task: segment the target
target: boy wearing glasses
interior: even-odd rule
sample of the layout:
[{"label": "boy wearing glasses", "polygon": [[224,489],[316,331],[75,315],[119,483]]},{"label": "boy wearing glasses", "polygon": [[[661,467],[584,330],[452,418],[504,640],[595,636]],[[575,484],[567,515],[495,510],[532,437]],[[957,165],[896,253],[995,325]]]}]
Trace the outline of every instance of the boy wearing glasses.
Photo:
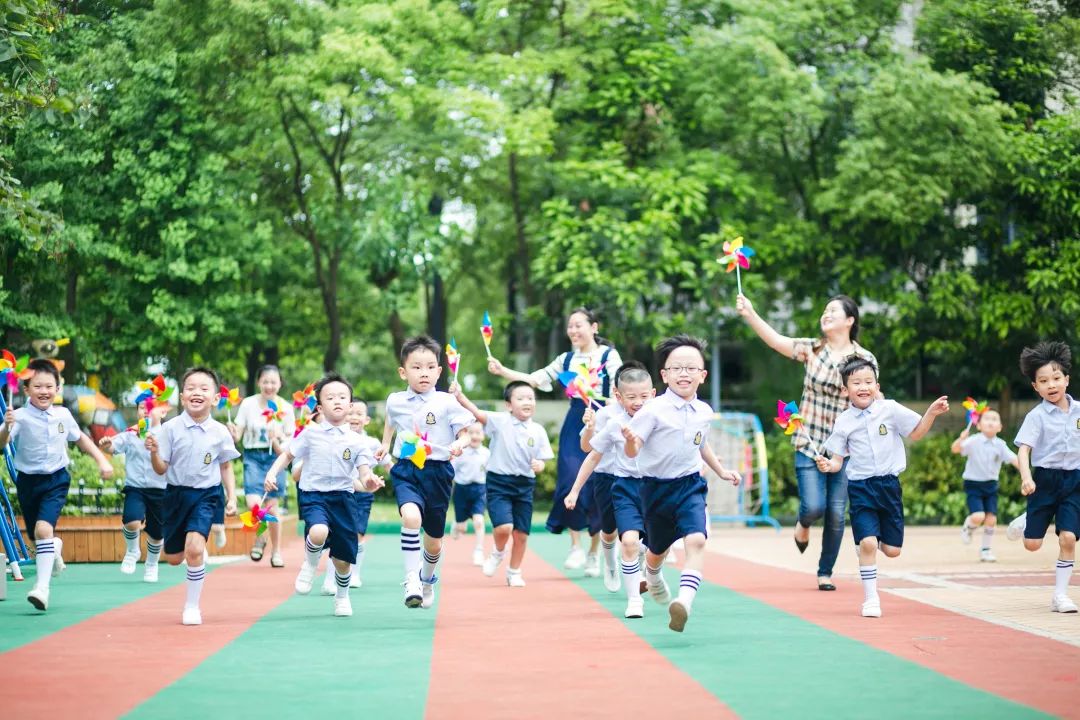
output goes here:
[{"label": "boy wearing glasses", "polygon": [[[637,459],[641,479],[648,550],[646,554],[646,578],[650,595],[657,603],[668,604],[670,629],[682,633],[701,582],[708,528],[706,505],[707,483],[701,475],[702,460],[722,479],[739,484],[739,473],[724,468],[705,440],[714,414],[709,405],[697,398],[697,390],[706,377],[703,340],[684,334],[663,340],[656,348],[657,358],[667,391],[643,406],[623,430],[626,456]],[[685,557],[678,596],[674,600],[660,571],[670,546],[679,538],[684,539]]]}]

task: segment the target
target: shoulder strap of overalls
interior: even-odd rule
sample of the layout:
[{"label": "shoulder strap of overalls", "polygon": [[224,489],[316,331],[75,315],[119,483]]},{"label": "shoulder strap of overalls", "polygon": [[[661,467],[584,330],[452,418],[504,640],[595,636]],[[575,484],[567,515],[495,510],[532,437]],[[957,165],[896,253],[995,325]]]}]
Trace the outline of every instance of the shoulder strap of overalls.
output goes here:
[{"label": "shoulder strap of overalls", "polygon": [[606,367],[606,363],[611,352],[612,349],[609,345],[601,356],[601,366],[603,369],[602,396],[606,398],[610,396],[610,389],[613,379]]},{"label": "shoulder strap of overalls", "polygon": [[565,372],[569,371],[573,356],[574,355],[573,350],[566,352],[564,358],[563,366],[562,370]]}]

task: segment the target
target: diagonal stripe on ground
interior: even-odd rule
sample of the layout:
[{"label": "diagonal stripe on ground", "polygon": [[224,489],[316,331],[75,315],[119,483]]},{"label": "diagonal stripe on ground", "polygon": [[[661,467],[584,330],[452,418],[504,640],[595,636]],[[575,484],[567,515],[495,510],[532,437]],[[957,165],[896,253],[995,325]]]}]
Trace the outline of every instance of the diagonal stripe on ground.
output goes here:
[{"label": "diagonal stripe on ground", "polygon": [[[833,719],[874,717],[879,720],[921,718],[992,717],[1039,717],[1037,712],[957,682],[925,668],[809,623],[757,600],[705,582],[695,602],[692,616],[682,635],[668,630],[666,609],[647,599],[645,619],[622,622],[744,718],[763,718],[825,716]],[[578,571],[570,573],[577,585],[619,617],[626,602],[622,593],[608,593],[599,579],[582,578]],[[561,557],[566,542],[539,537],[535,549],[551,561]],[[665,574],[671,587],[677,591],[679,573],[669,569]],[[671,709],[677,708],[677,698],[669,701]]]},{"label": "diagonal stripe on ground", "polygon": [[[333,617],[333,599],[319,594],[323,576],[318,574],[311,595],[301,596],[293,594],[220,651],[129,713],[131,718],[171,718],[216,717],[226,713],[274,718],[352,717],[422,719],[426,700],[435,617],[432,611],[405,608],[400,584],[402,573],[398,539],[382,536],[368,540],[363,571],[364,587],[349,591],[354,611],[353,617]],[[290,593],[298,566],[295,562],[277,582]]]},{"label": "diagonal stripe on ground", "polygon": [[[508,588],[505,581],[506,561],[493,578],[487,578],[471,562],[472,541],[446,542],[445,546],[427,717],[431,720],[466,718],[552,718],[572,716],[601,718],[669,716],[675,708],[697,718],[730,718],[736,716],[718,700],[643,641],[540,556],[530,551],[522,565],[527,588]],[[565,539],[539,534],[530,538],[530,548],[537,539],[566,544]]]},{"label": "diagonal stripe on ground", "polygon": [[[857,581],[840,584],[836,592],[818,592],[813,585],[813,576],[736,559],[710,552],[707,557],[706,578],[826,629],[913,662],[968,685],[1061,717],[1080,717],[1080,648],[982,621],[890,594],[882,594],[884,617],[876,620],[859,616],[863,593]],[[970,709],[957,714],[970,715]]]},{"label": "diagonal stripe on ground", "polygon": [[[179,623],[186,590],[183,583],[145,598],[102,613],[0,656],[5,665],[4,682],[22,690],[5,707],[19,712],[64,717],[117,717],[179,678],[243,632],[260,617],[287,598],[292,590],[288,570],[271,569],[265,563],[238,562],[218,568],[208,575],[202,596],[203,626],[186,628]],[[294,568],[299,559],[299,544],[295,542],[286,547],[286,556]]]}]

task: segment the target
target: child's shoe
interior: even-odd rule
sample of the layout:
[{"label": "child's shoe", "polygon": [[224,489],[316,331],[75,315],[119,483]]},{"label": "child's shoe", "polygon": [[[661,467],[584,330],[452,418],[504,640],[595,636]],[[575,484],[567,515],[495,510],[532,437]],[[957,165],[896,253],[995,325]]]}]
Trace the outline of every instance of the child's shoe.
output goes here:
[{"label": "child's shoe", "polygon": [[159,575],[159,567],[156,565],[146,566],[144,571],[143,582],[150,583],[157,583]]},{"label": "child's shoe", "polygon": [[586,554],[580,547],[574,546],[569,553],[564,563],[564,567],[567,569],[574,570],[580,569],[585,566],[586,560]]},{"label": "child's shoe", "polygon": [[325,596],[331,596],[336,594],[336,588],[335,571],[331,562],[330,565],[325,574],[324,580],[321,587],[321,594]]},{"label": "child's shoe", "polygon": [[185,607],[182,616],[182,624],[186,626],[194,626],[202,624],[201,612],[198,607]]},{"label": "child's shoe", "polygon": [[526,584],[520,571],[508,570],[506,575],[507,585],[510,587],[525,587]]},{"label": "child's shoe", "polygon": [[335,598],[334,603],[334,615],[338,617],[348,617],[353,615],[350,598],[347,596],[343,598]]},{"label": "child's shoe", "polygon": [[641,597],[633,599],[629,599],[624,613],[624,617],[629,619],[636,618],[643,618],[644,614],[644,601]]},{"label": "child's shoe", "polygon": [[216,547],[223,548],[227,543],[227,538],[225,528],[225,526],[221,524],[216,524],[212,526],[212,531]]},{"label": "child's shoe", "polygon": [[621,588],[622,584],[620,574],[620,568],[617,566],[611,568],[605,567],[604,572],[604,583],[605,587],[609,592],[614,593],[618,592]]},{"label": "child's shoe", "polygon": [[1007,539],[1015,541],[1022,538],[1026,529],[1026,512],[1015,519],[1008,525],[1006,533]]},{"label": "child's shoe", "polygon": [[422,586],[422,594],[421,607],[424,609],[428,609],[433,606],[435,598],[435,586],[438,581],[438,577],[434,576],[429,580],[421,580]]},{"label": "child's shoe", "polygon": [[960,532],[960,536],[962,544],[967,545],[971,543],[972,538],[972,534],[971,529],[965,523],[962,527]]},{"label": "child's shoe", "polygon": [[297,593],[306,595],[311,591],[313,583],[313,579],[316,572],[316,567],[310,565],[307,561],[301,562],[301,567],[294,584],[294,587]]},{"label": "child's shoe", "polygon": [[421,606],[423,600],[422,595],[423,593],[418,573],[410,573],[403,584],[404,588],[404,604],[409,608],[416,608]]},{"label": "child's shoe", "polygon": [[492,577],[495,573],[502,559],[502,555],[493,552],[487,559],[483,561],[482,567],[482,571],[485,576]]},{"label": "child's shoe", "polygon": [[473,552],[472,558],[472,562],[474,566],[483,566],[485,561],[484,552],[483,548],[477,547]]},{"label": "child's shoe", "polygon": [[121,564],[120,571],[124,574],[129,575],[135,572],[137,563],[139,559],[139,554],[125,553]]},{"label": "child's shoe", "polygon": [[281,555],[280,552],[275,552],[271,554],[270,563],[271,567],[276,568],[283,568],[285,564]]},{"label": "child's shoe", "polygon": [[681,633],[684,629],[690,613],[690,608],[678,599],[674,599],[668,606],[669,616],[669,629]]},{"label": "child's shoe", "polygon": [[587,556],[584,568],[584,575],[587,577],[600,577],[599,556],[595,553],[589,553]]},{"label": "child's shoe", "polygon": [[878,618],[882,617],[882,612],[879,598],[874,598],[863,603],[861,613],[863,617],[867,617]]},{"label": "child's shoe", "polygon": [[648,583],[648,591],[651,597],[659,604],[665,605],[670,602],[671,596],[669,588],[663,576],[661,575],[657,584]]},{"label": "child's shoe", "polygon": [[351,572],[349,587],[352,588],[359,588],[362,586],[362,582],[359,576],[359,571],[354,568],[352,574]]},{"label": "child's shoe", "polygon": [[983,548],[980,553],[980,562],[986,562],[991,563],[996,562],[996,557],[989,548]]},{"label": "child's shoe", "polygon": [[49,598],[49,590],[35,587],[28,593],[27,598],[28,602],[38,610],[43,612],[47,610]]},{"label": "child's shoe", "polygon": [[1067,596],[1063,595],[1053,597],[1051,607],[1052,612],[1063,613],[1077,613],[1078,611],[1077,605]]}]

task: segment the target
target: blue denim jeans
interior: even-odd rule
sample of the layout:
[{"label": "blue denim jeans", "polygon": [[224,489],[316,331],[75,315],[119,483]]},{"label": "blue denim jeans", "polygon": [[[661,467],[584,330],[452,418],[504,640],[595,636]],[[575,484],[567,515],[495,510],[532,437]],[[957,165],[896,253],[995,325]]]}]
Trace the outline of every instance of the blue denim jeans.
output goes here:
[{"label": "blue denim jeans", "polygon": [[798,483],[800,502],[798,519],[801,526],[809,528],[817,519],[824,518],[824,525],[821,554],[817,573],[819,577],[831,577],[844,534],[846,505],[848,499],[846,470],[847,460],[838,473],[823,473],[817,467],[813,459],[800,452],[795,452],[795,471]]}]

